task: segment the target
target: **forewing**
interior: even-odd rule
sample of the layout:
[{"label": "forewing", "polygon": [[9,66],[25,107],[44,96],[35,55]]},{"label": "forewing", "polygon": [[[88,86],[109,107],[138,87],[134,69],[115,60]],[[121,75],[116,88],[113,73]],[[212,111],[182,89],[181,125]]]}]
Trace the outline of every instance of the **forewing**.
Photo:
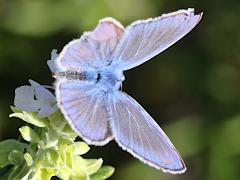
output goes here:
[{"label": "forewing", "polygon": [[186,168],[180,156],[173,145],[169,139],[166,135],[158,125],[152,118],[135,100],[125,93],[117,92],[113,94],[109,94],[109,104],[111,117],[110,122],[111,129],[117,143],[125,150],[131,153],[133,156],[150,165],[165,172],[174,174],[181,173],[185,172]]},{"label": "forewing", "polygon": [[126,28],[122,39],[116,49],[114,59],[112,64],[117,67],[123,70],[130,69],[141,64],[155,56],[166,49],[184,36],[190,31],[197,25],[201,18],[202,14],[194,15],[194,11],[192,8],[187,10],[181,10],[167,14],[165,14],[159,17],[140,21],[136,21]]},{"label": "forewing", "polygon": [[65,117],[68,121],[71,126],[79,135],[83,139],[89,144],[99,145],[103,145],[107,143],[112,139],[112,135],[110,131],[109,124],[109,117],[106,110],[105,102],[106,96],[103,91],[97,89],[94,84],[89,83],[84,81],[58,81],[56,87],[56,91],[57,95],[58,103]]},{"label": "forewing", "polygon": [[98,25],[93,31],[84,33],[80,39],[74,40],[67,44],[57,58],[57,62],[59,66],[65,70],[73,69],[80,70],[92,70],[101,68],[110,64],[110,57],[123,33],[123,28],[121,24],[112,18],[105,18],[100,20]]}]

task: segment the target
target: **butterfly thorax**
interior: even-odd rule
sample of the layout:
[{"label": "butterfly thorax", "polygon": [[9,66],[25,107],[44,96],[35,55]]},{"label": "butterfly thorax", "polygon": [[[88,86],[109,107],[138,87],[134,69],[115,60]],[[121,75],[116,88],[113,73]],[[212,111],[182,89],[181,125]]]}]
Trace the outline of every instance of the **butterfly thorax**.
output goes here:
[{"label": "butterfly thorax", "polygon": [[97,83],[103,87],[105,88],[103,89],[110,90],[118,90],[120,87],[125,78],[124,79],[123,71],[110,71],[106,69],[103,70],[98,72]]},{"label": "butterfly thorax", "polygon": [[118,90],[120,87],[123,80],[125,79],[122,71],[110,71],[106,69],[102,69],[104,70],[96,71],[82,71],[84,72],[70,70],[66,71],[60,72],[55,73],[54,76],[57,78],[65,78],[68,80],[84,81],[88,81],[92,82],[106,90]]}]

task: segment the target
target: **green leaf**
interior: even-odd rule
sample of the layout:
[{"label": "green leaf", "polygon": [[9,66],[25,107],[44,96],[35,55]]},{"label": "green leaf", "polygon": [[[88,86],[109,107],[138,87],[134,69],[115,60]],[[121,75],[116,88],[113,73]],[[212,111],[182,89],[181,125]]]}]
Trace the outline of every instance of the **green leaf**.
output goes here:
[{"label": "green leaf", "polygon": [[46,126],[48,123],[48,119],[46,118],[39,118],[36,113],[29,113],[24,111],[21,113],[14,113],[10,114],[9,118],[10,117],[16,117],[21,119],[25,121],[38,127],[46,127]]},{"label": "green leaf", "polygon": [[52,128],[58,132],[62,132],[67,122],[66,121],[60,111],[58,111],[54,113],[47,118],[50,120],[50,124]]},{"label": "green leaf", "polygon": [[18,150],[16,151],[23,152],[24,150],[25,144],[21,143],[20,142],[16,140],[10,139],[11,140],[7,140],[0,142],[0,168],[1,168],[7,165],[12,164],[12,163],[9,159],[9,154],[14,150]]},{"label": "green leaf", "polygon": [[85,159],[80,156],[76,155],[74,155],[73,158],[73,166],[74,164],[73,169],[76,171],[78,171],[78,169],[84,169],[84,172],[86,168],[86,164],[87,164],[85,160]]},{"label": "green leaf", "polygon": [[65,166],[64,168],[64,166],[60,168],[58,174],[56,176],[60,178],[65,180],[66,178],[66,180],[69,179],[70,176],[72,172],[72,168],[71,170],[70,168]]},{"label": "green leaf", "polygon": [[64,164],[65,164],[69,167],[72,168],[72,158],[73,160],[72,156],[75,149],[74,142],[69,138],[65,137],[61,137],[59,140],[58,144],[59,152],[61,158]]},{"label": "green leaf", "polygon": [[64,137],[60,137],[58,142],[58,146],[59,150],[65,151],[67,147],[68,147],[74,144],[74,140],[73,142],[70,138],[66,137],[62,136]]},{"label": "green leaf", "polygon": [[8,176],[12,168],[9,166],[5,166],[7,167],[0,168],[0,179],[3,180],[7,179]]},{"label": "green leaf", "polygon": [[20,165],[23,161],[23,152],[16,150],[12,150],[14,151],[10,152],[8,158],[11,163],[15,165]]},{"label": "green leaf", "polygon": [[75,148],[73,147],[75,146],[71,146],[67,148],[65,152],[66,156],[66,165],[71,168],[72,168],[73,162],[73,153]]},{"label": "green leaf", "polygon": [[41,133],[43,134],[41,135],[44,146],[44,147],[41,148],[50,148],[56,146],[58,143],[59,137],[59,133],[54,130],[54,129],[49,126],[47,128],[43,128]]},{"label": "green leaf", "polygon": [[100,158],[101,159],[85,159],[80,156],[74,155],[73,160],[74,165],[73,167],[74,171],[78,172],[80,167],[82,169],[83,169],[87,175],[91,175],[98,171],[101,166],[103,162],[104,161]]},{"label": "green leaf", "polygon": [[22,110],[14,106],[10,106],[11,110],[15,113],[21,113],[22,111]]},{"label": "green leaf", "polygon": [[97,172],[90,176],[90,179],[93,180],[103,180],[109,178],[113,174],[115,169],[113,167],[109,166],[104,166],[100,168]]},{"label": "green leaf", "polygon": [[5,179],[8,180],[25,180],[28,179],[23,177],[28,177],[29,171],[30,170],[28,166],[27,167],[26,163],[23,163],[23,164],[19,166],[15,166],[13,167],[8,175],[9,176]]},{"label": "green leaf", "polygon": [[73,158],[73,164],[71,176],[72,179],[77,179],[78,176],[80,180],[81,179],[89,179],[89,176],[87,171],[86,170],[86,164],[87,164],[86,160],[81,157],[82,156],[74,155]]},{"label": "green leaf", "polygon": [[53,148],[50,148],[45,150],[39,154],[40,158],[38,160],[37,164],[38,168],[57,168],[59,166],[60,162],[59,155],[58,151]]},{"label": "green leaf", "polygon": [[24,158],[27,164],[27,166],[31,166],[33,164],[33,160],[31,155],[29,153],[25,153],[24,156]]},{"label": "green leaf", "polygon": [[70,124],[66,124],[63,130],[62,134],[74,140],[75,140],[78,135],[77,134],[69,125]]},{"label": "green leaf", "polygon": [[91,175],[98,171],[101,166],[103,162],[102,158],[98,159],[85,159],[86,165],[86,170],[88,175]]},{"label": "green leaf", "polygon": [[24,140],[34,143],[38,143],[40,140],[39,136],[38,135],[33,129],[28,126],[24,126],[20,128],[19,129],[19,130]]},{"label": "green leaf", "polygon": [[86,143],[82,142],[75,142],[75,149],[74,153],[78,155],[82,155],[86,153],[90,150],[90,148]]},{"label": "green leaf", "polygon": [[34,158],[34,157],[36,154],[37,149],[41,147],[40,146],[39,144],[41,143],[41,139],[38,144],[34,143],[30,143],[27,148],[27,152]]},{"label": "green leaf", "polygon": [[90,180],[89,176],[85,174],[84,175],[77,173],[78,174],[74,174],[69,177],[69,180]]},{"label": "green leaf", "polygon": [[42,168],[37,171],[39,172],[36,172],[35,176],[31,179],[36,180],[34,179],[38,180],[36,179],[43,180],[50,180],[51,178],[51,177],[55,176],[55,175],[57,172],[57,170],[53,168]]}]

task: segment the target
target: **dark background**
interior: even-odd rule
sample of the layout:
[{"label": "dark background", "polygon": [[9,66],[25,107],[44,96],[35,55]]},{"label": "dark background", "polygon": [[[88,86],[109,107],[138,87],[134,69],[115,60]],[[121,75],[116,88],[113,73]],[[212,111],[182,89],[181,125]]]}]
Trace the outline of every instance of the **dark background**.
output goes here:
[{"label": "dark background", "polygon": [[125,73],[126,79],[123,85],[123,89],[140,102],[162,127],[182,156],[188,169],[184,175],[167,175],[144,164],[134,158],[128,153],[123,151],[113,142],[103,147],[92,147],[87,156],[93,158],[103,157],[105,163],[113,166],[117,169],[111,179],[118,180],[139,179],[137,180],[165,179],[228,180],[240,178],[240,55],[240,4],[238,0],[217,1],[175,0],[121,0],[117,1],[107,0],[37,0],[33,1],[27,0],[0,0],[0,117],[0,139],[18,138],[18,129],[22,123],[19,119],[9,118],[10,108],[13,103],[15,87],[28,84],[28,79],[32,79],[42,84],[51,85],[53,81],[46,62],[50,57],[51,50],[55,48],[60,51],[66,43],[80,36],[84,31],[93,29],[101,17],[112,16],[121,22],[125,26],[135,20],[158,16],[162,14],[183,8],[194,7],[198,13],[204,12],[203,19],[193,31],[176,44],[153,59],[142,65]]}]

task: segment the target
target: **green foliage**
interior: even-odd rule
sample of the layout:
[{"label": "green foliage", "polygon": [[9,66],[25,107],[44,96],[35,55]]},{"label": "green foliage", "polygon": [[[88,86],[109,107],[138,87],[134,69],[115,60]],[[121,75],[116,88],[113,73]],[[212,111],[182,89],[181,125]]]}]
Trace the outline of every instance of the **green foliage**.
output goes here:
[{"label": "green foliage", "polygon": [[[18,1],[10,3],[6,2],[7,6],[11,7],[11,9],[15,9],[10,14],[6,13],[7,15],[3,24],[5,28],[12,32],[29,36],[43,36],[54,32],[67,26],[67,27],[76,31],[82,28],[91,28],[98,21],[99,17],[97,15],[105,16],[109,16],[109,13],[113,14],[114,16],[121,17],[125,19],[131,18],[133,16],[137,17],[151,14],[154,10],[154,6],[150,6],[152,5],[146,1],[130,0],[132,1],[124,0],[114,2],[110,0],[102,1],[95,0],[91,1],[77,0],[78,1],[68,0],[54,1],[44,0],[38,1]],[[91,6],[93,2],[96,6]]]},{"label": "green foliage", "polygon": [[47,119],[38,119],[36,113],[29,113],[22,111],[24,112],[16,112],[10,115],[10,117],[16,117],[22,119],[22,120],[27,122],[28,123],[29,123],[38,127],[46,127],[47,123]]},{"label": "green foliage", "polygon": [[92,180],[106,179],[107,178],[113,174],[114,170],[114,168],[110,166],[104,166],[100,168],[97,172],[90,176]]},{"label": "green foliage", "polygon": [[102,166],[103,160],[101,159],[85,159],[80,156],[88,152],[90,148],[86,143],[80,141],[76,141],[77,134],[70,128],[60,111],[57,111],[48,117],[42,118],[38,118],[36,112],[30,113],[21,110],[15,107],[11,107],[13,112],[9,117],[17,117],[28,123],[28,126],[22,126],[19,130],[25,143],[22,143],[16,140],[7,140],[0,142],[0,179],[13,180],[25,179],[30,180],[48,180],[54,176],[64,180],[89,180],[87,179],[101,180],[106,179],[112,175],[114,171],[114,168],[107,166]]},{"label": "green foliage", "polygon": [[7,140],[0,142],[0,168],[11,164],[15,164],[17,159],[16,157],[16,153],[21,154],[21,153],[23,154],[25,144],[24,146],[24,144],[12,139],[8,139],[10,140]]}]

